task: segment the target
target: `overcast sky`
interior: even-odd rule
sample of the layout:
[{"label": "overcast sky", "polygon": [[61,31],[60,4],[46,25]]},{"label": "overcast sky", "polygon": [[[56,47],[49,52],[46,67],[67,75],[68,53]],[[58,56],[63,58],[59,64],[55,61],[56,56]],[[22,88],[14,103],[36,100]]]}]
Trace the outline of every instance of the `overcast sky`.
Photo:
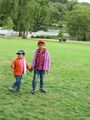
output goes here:
[{"label": "overcast sky", "polygon": [[79,0],[79,2],[86,2],[90,3],[90,0]]}]

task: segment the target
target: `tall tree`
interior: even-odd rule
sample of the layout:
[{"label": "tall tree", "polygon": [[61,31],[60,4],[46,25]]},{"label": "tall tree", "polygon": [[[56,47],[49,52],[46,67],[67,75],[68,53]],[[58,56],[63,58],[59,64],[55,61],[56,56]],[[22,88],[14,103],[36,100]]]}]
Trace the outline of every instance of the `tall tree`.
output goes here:
[{"label": "tall tree", "polygon": [[90,40],[90,33],[89,35],[90,31],[90,4],[86,5],[81,5],[83,4],[79,5],[76,7],[76,9],[69,13],[67,17],[68,19],[67,25],[69,34],[70,34],[70,36],[78,40],[82,40],[87,41],[85,40]]},{"label": "tall tree", "polygon": [[19,35],[22,35],[23,38],[26,38],[27,36],[28,31],[30,30],[31,31],[33,29],[34,19],[35,3],[35,0],[18,0],[18,5],[17,16],[13,19],[15,27],[14,25],[14,29],[17,31],[19,31]]},{"label": "tall tree", "polygon": [[49,16],[49,7],[48,0],[3,0],[5,1],[1,0],[0,1],[1,1],[0,8],[0,16],[1,14],[0,19],[1,17],[2,21],[4,21],[2,25],[3,27],[6,22],[8,18],[11,18],[13,22],[14,26],[14,30],[19,31],[19,35],[22,35],[23,38],[26,38],[27,36],[28,31],[36,31],[42,29],[46,29],[47,25],[48,27],[48,22],[50,17]]},{"label": "tall tree", "polygon": [[78,2],[77,2],[78,0],[69,0],[67,4],[67,7],[69,11],[75,10],[74,9],[77,3],[78,4]]},{"label": "tall tree", "polygon": [[50,7],[48,1],[49,0],[36,0],[37,2],[36,6],[35,7],[34,20],[33,31],[44,30],[46,30],[49,24],[50,16]]},{"label": "tall tree", "polygon": [[62,20],[64,15],[65,15],[66,7],[64,4],[56,2],[57,3],[52,3],[51,6],[51,22],[55,22],[56,23],[61,20]]},{"label": "tall tree", "polygon": [[[12,18],[14,7],[15,6],[13,0],[0,0],[0,18],[1,24],[0,25],[3,26],[4,26],[8,18],[8,17]],[[14,16],[15,14],[17,12],[14,12]]]}]

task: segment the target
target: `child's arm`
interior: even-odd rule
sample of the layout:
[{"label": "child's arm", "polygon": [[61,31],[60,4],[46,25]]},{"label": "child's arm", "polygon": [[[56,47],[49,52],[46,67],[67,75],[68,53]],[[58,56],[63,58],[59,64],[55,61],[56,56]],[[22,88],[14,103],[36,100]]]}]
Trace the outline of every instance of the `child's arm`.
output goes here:
[{"label": "child's arm", "polygon": [[48,62],[49,66],[48,73],[50,71],[51,63],[50,55],[48,51]]},{"label": "child's arm", "polygon": [[31,66],[29,66],[26,62],[26,67],[29,72],[32,72],[33,71]]},{"label": "child's arm", "polygon": [[34,53],[34,56],[31,69],[33,70],[35,65],[35,61],[37,52],[37,49]]},{"label": "child's arm", "polygon": [[50,56],[49,52],[47,50],[47,63],[46,72],[48,73],[50,70],[51,63]]},{"label": "child's arm", "polygon": [[11,64],[11,68],[14,69],[15,67],[15,59]]},{"label": "child's arm", "polygon": [[26,68],[29,69],[29,66],[27,62],[26,64]]}]

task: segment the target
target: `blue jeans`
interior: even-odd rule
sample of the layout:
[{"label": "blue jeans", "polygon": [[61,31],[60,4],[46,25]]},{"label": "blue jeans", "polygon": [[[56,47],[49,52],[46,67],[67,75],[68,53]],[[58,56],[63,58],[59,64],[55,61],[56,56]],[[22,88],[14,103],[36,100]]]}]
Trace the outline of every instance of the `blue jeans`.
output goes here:
[{"label": "blue jeans", "polygon": [[37,79],[40,74],[40,89],[43,89],[44,84],[44,80],[45,72],[44,70],[34,70],[34,74],[32,84],[32,89],[35,90],[36,86]]},{"label": "blue jeans", "polygon": [[13,88],[17,87],[16,90],[19,91],[20,91],[21,82],[22,78],[22,76],[15,76],[16,80],[16,83],[15,81],[11,87]]}]

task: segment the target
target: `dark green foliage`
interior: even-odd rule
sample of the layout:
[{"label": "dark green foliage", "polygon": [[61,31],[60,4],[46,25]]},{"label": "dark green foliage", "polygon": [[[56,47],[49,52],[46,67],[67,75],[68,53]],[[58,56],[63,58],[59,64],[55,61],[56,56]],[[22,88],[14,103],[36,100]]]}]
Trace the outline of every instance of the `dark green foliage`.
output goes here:
[{"label": "dark green foliage", "polygon": [[27,32],[30,31],[36,31],[40,29],[46,29],[49,19],[50,18],[48,12],[49,14],[49,5],[47,0],[20,0],[1,0],[0,3],[1,3],[0,6],[0,14],[1,26],[5,26],[3,25],[7,23],[6,22],[9,16],[12,20],[14,25],[14,30],[19,31],[24,38],[27,36]]},{"label": "dark green foliage", "polygon": [[68,17],[67,28],[68,26],[68,31],[71,37],[73,37],[75,39],[79,40],[88,41],[89,40],[90,42],[90,33],[89,35],[90,31],[90,5],[81,5],[80,7],[80,5],[76,7],[76,9],[69,13],[67,17]]},{"label": "dark green foliage", "polygon": [[66,3],[69,1],[67,0],[50,0],[51,2],[55,2]]}]

